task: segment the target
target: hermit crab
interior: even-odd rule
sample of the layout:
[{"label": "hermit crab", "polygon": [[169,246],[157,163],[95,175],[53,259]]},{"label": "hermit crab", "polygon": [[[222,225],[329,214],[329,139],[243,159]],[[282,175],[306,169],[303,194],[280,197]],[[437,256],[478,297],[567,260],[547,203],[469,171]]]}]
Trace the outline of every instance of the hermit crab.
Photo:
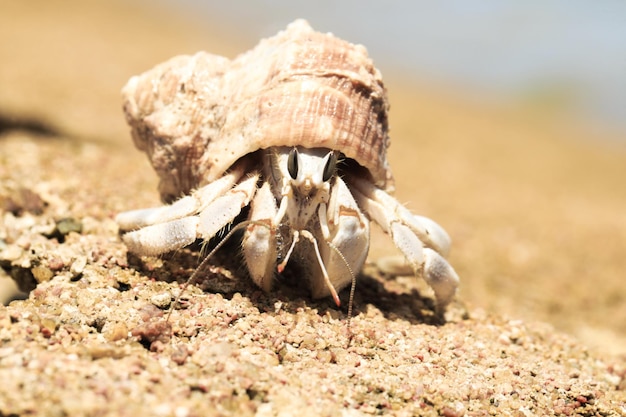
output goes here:
[{"label": "hermit crab", "polygon": [[122,212],[115,219],[124,233],[123,239],[130,251],[139,255],[156,255],[182,248],[199,239],[209,240],[246,212],[248,217],[240,246],[251,279],[265,291],[270,291],[277,275],[291,259],[298,263],[313,297],[332,296],[339,306],[338,291],[347,286],[361,269],[369,251],[369,221],[375,221],[390,236],[416,275],[421,275],[433,289],[438,308],[444,309],[456,292],[459,277],[445,259],[451,243],[445,231],[432,220],[413,214],[390,195],[394,183],[386,155],[389,142],[386,92],[380,75],[362,45],[354,45],[329,34],[315,32],[304,20],[297,20],[273,37],[261,41],[256,47],[232,60],[204,52],[175,57],[138,76],[132,77],[123,90],[124,110],[137,148],[146,152],[160,179],[159,191],[166,206]]}]

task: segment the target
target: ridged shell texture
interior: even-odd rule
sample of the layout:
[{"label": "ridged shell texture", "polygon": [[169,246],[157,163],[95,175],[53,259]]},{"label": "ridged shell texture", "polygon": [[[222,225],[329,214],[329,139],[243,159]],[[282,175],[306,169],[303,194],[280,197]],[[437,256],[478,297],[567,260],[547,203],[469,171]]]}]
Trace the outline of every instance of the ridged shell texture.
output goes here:
[{"label": "ridged shell texture", "polygon": [[380,72],[375,68],[364,47],[346,42],[332,35],[316,32],[303,20],[297,20],[275,36],[261,41],[256,47],[232,60],[204,52],[189,56],[177,56],[138,76],[132,77],[123,90],[124,108],[136,147],[146,152],[161,181],[159,188],[163,200],[169,202],[200,186],[219,178],[238,159],[256,150],[279,146],[297,146],[338,150],[369,170],[376,184],[382,188],[390,188],[393,180],[385,157],[388,144],[388,103]]}]

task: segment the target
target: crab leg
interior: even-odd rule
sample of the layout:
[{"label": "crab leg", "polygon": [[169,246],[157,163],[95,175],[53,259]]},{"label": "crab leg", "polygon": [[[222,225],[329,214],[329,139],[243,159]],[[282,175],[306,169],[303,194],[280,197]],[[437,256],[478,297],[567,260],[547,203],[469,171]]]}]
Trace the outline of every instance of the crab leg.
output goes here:
[{"label": "crab leg", "polygon": [[360,210],[342,178],[337,178],[332,190],[328,206],[321,204],[318,212],[323,239],[327,244],[320,244],[321,257],[329,278],[329,282],[319,277],[312,278],[311,287],[313,297],[323,297],[333,293],[335,289],[339,291],[352,281],[354,273],[358,273],[366,259],[369,247],[369,223]]},{"label": "crab leg", "polygon": [[427,218],[414,215],[388,194],[371,184],[361,179],[353,179],[353,193],[360,207],[390,235],[395,245],[404,255],[416,275],[421,275],[434,290],[438,308],[441,312],[453,298],[459,283],[458,275],[443,257],[448,252],[450,245],[450,239],[443,229],[433,221]]},{"label": "crab leg", "polygon": [[[195,211],[190,212],[189,216],[167,221],[142,228],[124,235],[123,239],[131,252],[141,255],[156,255],[185,247],[193,242],[198,238],[209,239],[216,235],[218,231],[230,223],[250,201],[254,194],[259,175],[257,174],[246,179],[219,197],[215,199],[202,210],[199,216],[195,216]],[[199,189],[194,195],[203,191]],[[206,187],[211,187],[213,183]]]},{"label": "crab leg", "polygon": [[449,237],[443,228],[431,219],[411,213],[407,208],[402,205],[394,198],[384,191],[364,179],[356,178],[350,178],[350,182],[361,194],[366,196],[371,201],[378,204],[369,204],[368,214],[387,231],[384,225],[393,219],[400,221],[418,236],[424,245],[433,249],[444,256],[449,253],[451,242]]},{"label": "crab leg", "polygon": [[268,293],[271,289],[274,275],[274,267],[277,259],[276,240],[276,232],[272,222],[278,210],[269,183],[265,182],[257,192],[251,203],[250,220],[256,221],[260,221],[267,224],[267,226],[260,224],[252,224],[247,227],[242,243],[244,257],[252,280],[261,288]]},{"label": "crab leg", "polygon": [[243,175],[243,170],[237,169],[230,172],[219,179],[207,185],[196,190],[192,195],[184,197],[171,204],[171,205],[152,208],[134,210],[123,212],[117,215],[115,219],[122,231],[138,229],[146,226],[169,222],[173,220],[179,219],[199,213],[209,204],[213,202],[216,198],[228,191]]}]

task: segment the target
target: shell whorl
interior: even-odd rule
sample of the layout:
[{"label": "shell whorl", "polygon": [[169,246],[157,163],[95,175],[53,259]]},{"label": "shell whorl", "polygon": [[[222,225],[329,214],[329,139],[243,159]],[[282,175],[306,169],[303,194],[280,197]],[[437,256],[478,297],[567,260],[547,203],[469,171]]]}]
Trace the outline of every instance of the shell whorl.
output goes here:
[{"label": "shell whorl", "polygon": [[159,188],[163,200],[170,201],[195,188],[218,178],[239,158],[256,150],[277,146],[299,146],[338,150],[368,169],[377,186],[391,189],[393,181],[385,154],[389,143],[386,92],[379,71],[375,68],[364,47],[346,42],[331,35],[313,31],[305,21],[297,20],[275,36],[261,41],[256,47],[232,60],[202,52],[189,56],[177,56],[130,80],[123,90],[125,112],[136,146],[147,153],[161,180]]}]

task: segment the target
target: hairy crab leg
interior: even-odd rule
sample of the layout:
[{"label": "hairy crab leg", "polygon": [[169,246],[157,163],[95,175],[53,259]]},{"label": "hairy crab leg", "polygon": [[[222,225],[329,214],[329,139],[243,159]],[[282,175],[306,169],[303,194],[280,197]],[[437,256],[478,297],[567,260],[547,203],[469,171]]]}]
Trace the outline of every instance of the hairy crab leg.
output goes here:
[{"label": "hairy crab leg", "polygon": [[221,195],[228,191],[243,175],[243,169],[239,168],[232,171],[215,181],[198,189],[192,194],[176,201],[170,205],[152,208],[134,210],[123,212],[117,215],[115,219],[122,231],[138,229],[147,226],[163,223],[193,215],[200,212],[208,205]]},{"label": "hairy crab leg", "polygon": [[359,191],[361,196],[367,196],[367,201],[357,198],[358,203],[362,207],[367,207],[366,211],[370,217],[376,221],[386,231],[391,220],[398,221],[405,225],[414,232],[424,245],[433,249],[444,256],[448,255],[451,244],[450,238],[443,228],[432,220],[426,217],[413,214],[405,207],[389,194],[364,179],[354,177],[350,177],[348,181],[354,188]]},{"label": "hairy crab leg", "polygon": [[353,182],[358,185],[351,191],[359,204],[369,216],[379,224],[386,233],[390,235],[395,245],[404,255],[416,275],[421,275],[434,291],[438,310],[442,313],[455,295],[459,282],[459,277],[442,255],[447,254],[450,244],[450,239],[443,229],[433,221],[424,217],[412,215],[409,210],[404,207],[388,194],[363,180],[358,179]]},{"label": "hairy crab leg", "polygon": [[190,216],[152,225],[124,234],[123,239],[131,252],[140,255],[156,255],[185,247],[194,242],[197,238],[210,239],[220,230],[234,220],[243,207],[247,205],[254,194],[259,174],[246,179],[216,199],[210,204],[197,217],[192,212]]},{"label": "hairy crab leg", "polygon": [[[328,205],[324,203],[320,204],[318,215],[322,237],[326,244],[320,247],[322,259],[332,284],[333,288],[341,289],[354,280],[354,271],[360,271],[362,266],[365,261],[369,247],[369,222],[361,212],[345,183],[341,178],[337,178],[332,188]],[[320,297],[327,295],[325,280],[318,278],[311,283],[313,296]]]},{"label": "hairy crab leg", "polygon": [[247,265],[249,273],[253,281],[266,292],[270,291],[273,283],[274,273],[274,265],[276,264],[277,254],[276,231],[272,221],[276,214],[277,210],[276,203],[269,183],[264,182],[262,186],[258,189],[254,198],[251,203],[251,208],[249,217],[250,223],[246,228],[242,242],[242,247],[245,261]]}]

